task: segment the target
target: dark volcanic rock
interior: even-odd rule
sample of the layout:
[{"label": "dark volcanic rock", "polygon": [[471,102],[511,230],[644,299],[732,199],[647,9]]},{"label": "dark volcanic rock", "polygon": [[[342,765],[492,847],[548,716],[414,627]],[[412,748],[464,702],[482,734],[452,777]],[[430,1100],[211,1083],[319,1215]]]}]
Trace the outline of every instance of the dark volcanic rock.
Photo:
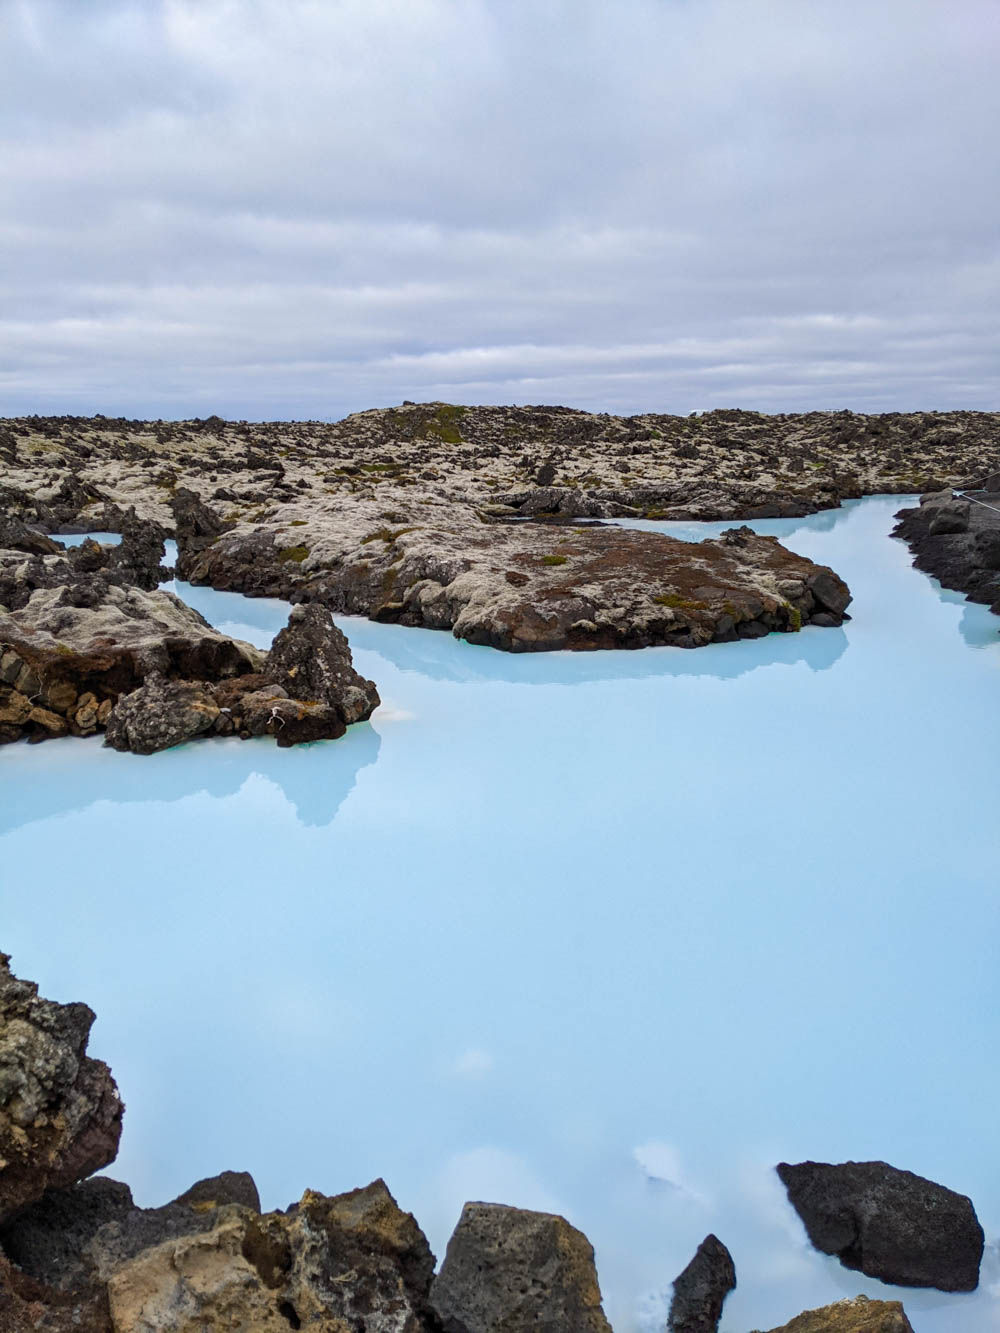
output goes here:
[{"label": "dark volcanic rock", "polygon": [[882,1162],[852,1162],[836,1165],[808,1162],[792,1165],[783,1162],[776,1169],[813,1245],[824,1253],[837,1255],[845,1266],[888,1283],[918,1287],[934,1287],[944,1291],[971,1291],[977,1287],[984,1242],[983,1232],[970,1199],[937,1184]]},{"label": "dark volcanic rock", "polygon": [[972,601],[986,604],[1000,614],[1000,493],[981,493],[970,501],[955,501],[950,490],[921,497],[920,507],[899,510],[893,535],[905,540],[913,554],[916,567],[938,579],[944,587],[965,593]]},{"label": "dark volcanic rock", "polygon": [[95,1177],[68,1189],[50,1189],[37,1202],[26,1208],[0,1229],[0,1245],[6,1255],[25,1274],[55,1290],[71,1290],[87,1284],[95,1277],[85,1253],[98,1231],[108,1223],[120,1222],[136,1211],[128,1185],[103,1177]]},{"label": "dark volcanic rock", "polygon": [[208,1206],[215,1207],[235,1203],[260,1212],[260,1198],[254,1179],[248,1172],[225,1171],[215,1176],[199,1180],[172,1202],[176,1205],[186,1205],[202,1209]]},{"label": "dark volcanic rock", "polygon": [[447,1254],[432,1288],[432,1304],[447,1333],[520,1333],[567,1330],[577,1333],[611,1333],[604,1315],[592,1248],[584,1235],[559,1216],[484,1203],[467,1203],[447,1248]]},{"label": "dark volcanic rock", "polygon": [[35,984],[18,980],[9,970],[9,956],[0,953],[0,1205],[0,1223],[41,1197],[48,1188],[66,1188],[114,1160],[121,1132],[123,1107],[108,1067],[85,1054],[94,1014],[85,1004],[60,1004],[40,998]]},{"label": "dark volcanic rock", "polygon": [[218,536],[233,526],[221,518],[192,491],[180,486],[171,495],[170,506],[173,515],[178,546],[178,569],[185,578],[183,571],[192,557],[215,541]]},{"label": "dark volcanic rock", "polygon": [[37,555],[58,554],[62,553],[64,548],[59,543],[15,517],[8,516],[0,509],[0,549],[15,550]]},{"label": "dark volcanic rock", "polygon": [[779,1328],[773,1329],[768,1333],[913,1333],[913,1329],[900,1303],[872,1300],[860,1295],[827,1306],[804,1312]]},{"label": "dark volcanic rock", "polygon": [[374,683],[360,676],[353,666],[352,655],[347,639],[335,625],[329,610],[317,604],[295,606],[292,610],[287,627],[276,636],[267,657],[264,672],[275,684],[280,684],[293,700],[319,702],[335,710],[347,725],[368,718],[381,701]]},{"label": "dark volcanic rock", "polygon": [[711,1233],[701,1243],[694,1257],[673,1284],[674,1293],[668,1317],[668,1333],[716,1333],[726,1296],[736,1287],[736,1272],[730,1251]]},{"label": "dark volcanic rock", "polygon": [[105,743],[113,749],[148,755],[184,742],[209,730],[218,718],[220,710],[214,699],[201,684],[182,681],[169,681],[160,676],[150,676],[137,690],[121,696],[113,706],[107,724]]}]

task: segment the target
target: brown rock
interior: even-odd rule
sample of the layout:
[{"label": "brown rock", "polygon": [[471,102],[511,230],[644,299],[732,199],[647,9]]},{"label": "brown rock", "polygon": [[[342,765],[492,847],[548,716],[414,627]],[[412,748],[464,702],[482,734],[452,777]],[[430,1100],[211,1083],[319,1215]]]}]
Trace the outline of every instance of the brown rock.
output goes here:
[{"label": "brown rock", "polygon": [[611,1333],[603,1311],[592,1248],[584,1235],[559,1216],[485,1203],[466,1203],[458,1225],[449,1242],[442,1268],[432,1287],[432,1304],[447,1333],[527,1333],[542,1330],[572,1330],[576,1333]]}]

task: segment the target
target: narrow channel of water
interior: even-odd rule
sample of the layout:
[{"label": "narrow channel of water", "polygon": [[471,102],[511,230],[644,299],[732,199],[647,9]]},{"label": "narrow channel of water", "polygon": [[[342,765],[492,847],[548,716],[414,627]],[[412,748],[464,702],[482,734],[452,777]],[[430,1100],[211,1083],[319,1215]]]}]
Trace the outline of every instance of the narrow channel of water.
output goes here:
[{"label": "narrow channel of water", "polygon": [[[593,1240],[608,1311],[618,1331],[661,1328],[668,1285],[709,1230],[730,1245],[740,1277],[721,1326],[730,1333],[778,1325],[802,1309],[859,1292],[903,1298],[917,1333],[977,1333],[1000,1328],[1000,1165],[994,1147],[1000,1080],[998,1037],[1000,646],[996,619],[912,570],[906,548],[886,537],[901,499],[874,498],[808,519],[752,523],[844,575],[856,596],[848,626],[701,649],[512,657],[443,634],[344,619],[359,668],[378,682],[384,706],[342,740],[281,752],[268,740],[199,742],[149,759],[111,753],[96,740],[0,748],[0,947],[54,999],[85,999],[99,1013],[90,1049],[111,1064],[129,1107],[117,1174],[151,1204],[224,1167],[252,1170],[267,1207],[284,1206],[308,1186],[334,1193],[383,1174],[402,1206],[415,1212],[439,1257],[465,1198],[485,1198],[562,1212]],[[981,1291],[967,1298],[885,1288],[813,1253],[770,1167],[802,1159],[882,1158],[971,1194],[989,1238]],[[222,629],[265,646],[287,617],[285,605],[177,585],[177,591]],[[694,538],[732,525],[647,525]]]}]

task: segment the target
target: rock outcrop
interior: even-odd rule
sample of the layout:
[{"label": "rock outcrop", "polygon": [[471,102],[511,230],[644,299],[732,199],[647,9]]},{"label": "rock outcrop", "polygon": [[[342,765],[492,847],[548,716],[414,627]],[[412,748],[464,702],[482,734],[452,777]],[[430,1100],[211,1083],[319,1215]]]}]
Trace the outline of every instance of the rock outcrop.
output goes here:
[{"label": "rock outcrop", "polygon": [[936,578],[947,588],[965,593],[971,601],[987,604],[995,614],[1000,614],[1000,479],[1000,475],[986,479],[995,488],[972,491],[972,500],[955,497],[950,489],[922,496],[919,507],[899,510],[893,534],[905,540],[913,553],[916,567]]},{"label": "rock outcrop", "polygon": [[852,1162],[836,1165],[805,1161],[794,1165],[783,1163],[776,1168],[790,1200],[805,1225],[811,1243],[822,1252],[838,1256],[844,1266],[894,1285],[933,1287],[949,1293],[976,1289],[985,1239],[970,1199],[914,1174],[880,1162]]},{"label": "rock outcrop", "polygon": [[349,644],[323,606],[294,608],[288,627],[278,635],[270,655],[215,631],[200,615],[171,593],[149,587],[159,581],[163,533],[127,516],[120,548],[86,542],[69,552],[44,555],[0,550],[0,571],[12,576],[14,610],[0,611],[0,743],[106,732],[109,746],[147,755],[205,734],[273,735],[280,746],[341,736],[349,724],[367,718],[380,701],[374,684],[354,672]]},{"label": "rock outcrop", "polygon": [[6,1221],[51,1189],[71,1185],[110,1163],[116,1154],[122,1126],[123,1106],[107,1065],[86,1055],[89,1034],[95,1015],[85,1004],[61,1004],[38,997],[37,985],[17,979],[10,971],[8,955],[0,954],[0,1222]]},{"label": "rock outcrop", "polygon": [[[105,730],[118,700],[151,681],[212,683],[253,672],[264,663],[263,652],[215,632],[202,617],[170,593],[111,583],[99,574],[70,576],[65,583],[33,589],[25,605],[9,614],[0,613],[0,740],[38,740],[68,735],[85,736]],[[144,698],[154,707],[163,701],[154,688]],[[160,735],[164,729],[151,720],[150,726]],[[130,728],[122,727],[118,735],[126,736]],[[137,710],[134,705],[128,710],[131,719]]]},{"label": "rock outcrop", "polygon": [[576,1333],[611,1333],[604,1315],[592,1248],[584,1235],[559,1216],[485,1203],[467,1203],[447,1248],[446,1256],[431,1291],[431,1301],[446,1333],[527,1333],[539,1330],[572,1330]]},{"label": "rock outcrop", "polygon": [[840,625],[852,595],[835,573],[744,527],[696,544],[650,532],[607,526],[555,529],[539,524],[491,525],[460,509],[434,523],[423,512],[409,515],[415,521],[396,528],[372,527],[366,506],[355,505],[333,517],[321,514],[302,520],[301,546],[284,548],[282,533],[236,528],[190,557],[181,545],[181,563],[190,582],[304,602],[318,602],[335,612],[362,614],[381,621],[448,630],[470,642],[516,652],[566,649],[635,648],[662,645],[690,647],[797,630],[805,625]]},{"label": "rock outcrop", "polygon": [[699,1246],[694,1257],[673,1284],[673,1294],[667,1324],[668,1333],[716,1333],[726,1297],[737,1286],[735,1266],[728,1248],[713,1234],[709,1234]]},{"label": "rock outcrop", "polygon": [[768,1333],[914,1333],[901,1303],[872,1300],[860,1295],[827,1306],[804,1312],[779,1328],[773,1329]]}]

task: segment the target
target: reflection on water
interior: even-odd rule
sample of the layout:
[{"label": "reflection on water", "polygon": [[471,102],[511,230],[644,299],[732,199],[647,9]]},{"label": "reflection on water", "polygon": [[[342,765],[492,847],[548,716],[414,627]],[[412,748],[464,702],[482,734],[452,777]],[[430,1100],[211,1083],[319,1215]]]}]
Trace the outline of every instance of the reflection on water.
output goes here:
[{"label": "reflection on water", "polygon": [[[384,706],[342,740],[282,752],[265,742],[198,742],[150,759],[114,754],[89,741],[0,749],[0,946],[53,997],[86,1000],[98,1011],[92,1050],[112,1064],[129,1105],[118,1172],[152,1203],[223,1167],[252,1169],[268,1206],[285,1205],[307,1185],[333,1192],[381,1175],[424,1225],[439,1256],[465,1198],[490,1198],[563,1212],[591,1236],[615,1329],[663,1329],[662,1296],[708,1230],[732,1248],[741,1284],[725,1308],[724,1333],[777,1326],[805,1307],[884,1288],[812,1252],[771,1168],[778,1160],[884,1158],[971,1194],[991,1241],[1000,1233],[1000,1168],[993,1147],[1000,1094],[996,894],[1000,644],[967,630],[979,614],[912,569],[907,548],[886,538],[901,498],[865,501],[812,519],[752,524],[844,574],[856,597],[847,626],[706,649],[508,657],[439,634],[344,620],[359,668],[378,682]],[[963,1298],[900,1291],[918,1333],[978,1333],[999,1328],[996,1251],[989,1249],[980,1292]],[[285,606],[182,589],[212,619],[238,624],[264,644],[285,619]]]},{"label": "reflection on water", "polygon": [[0,834],[36,820],[82,812],[97,801],[119,805],[141,802],[172,803],[197,795],[219,800],[237,795],[252,779],[262,779],[291,807],[303,828],[329,825],[356,783],[360,770],[376,762],[381,740],[370,724],[354,725],[334,751],[313,744],[294,751],[278,749],[269,738],[245,741],[229,739],[179,747],[158,757],[154,768],[137,756],[118,756],[103,748],[99,736],[59,747],[49,745],[38,761],[36,777],[44,783],[44,804],[33,785],[12,786],[0,809]]}]

